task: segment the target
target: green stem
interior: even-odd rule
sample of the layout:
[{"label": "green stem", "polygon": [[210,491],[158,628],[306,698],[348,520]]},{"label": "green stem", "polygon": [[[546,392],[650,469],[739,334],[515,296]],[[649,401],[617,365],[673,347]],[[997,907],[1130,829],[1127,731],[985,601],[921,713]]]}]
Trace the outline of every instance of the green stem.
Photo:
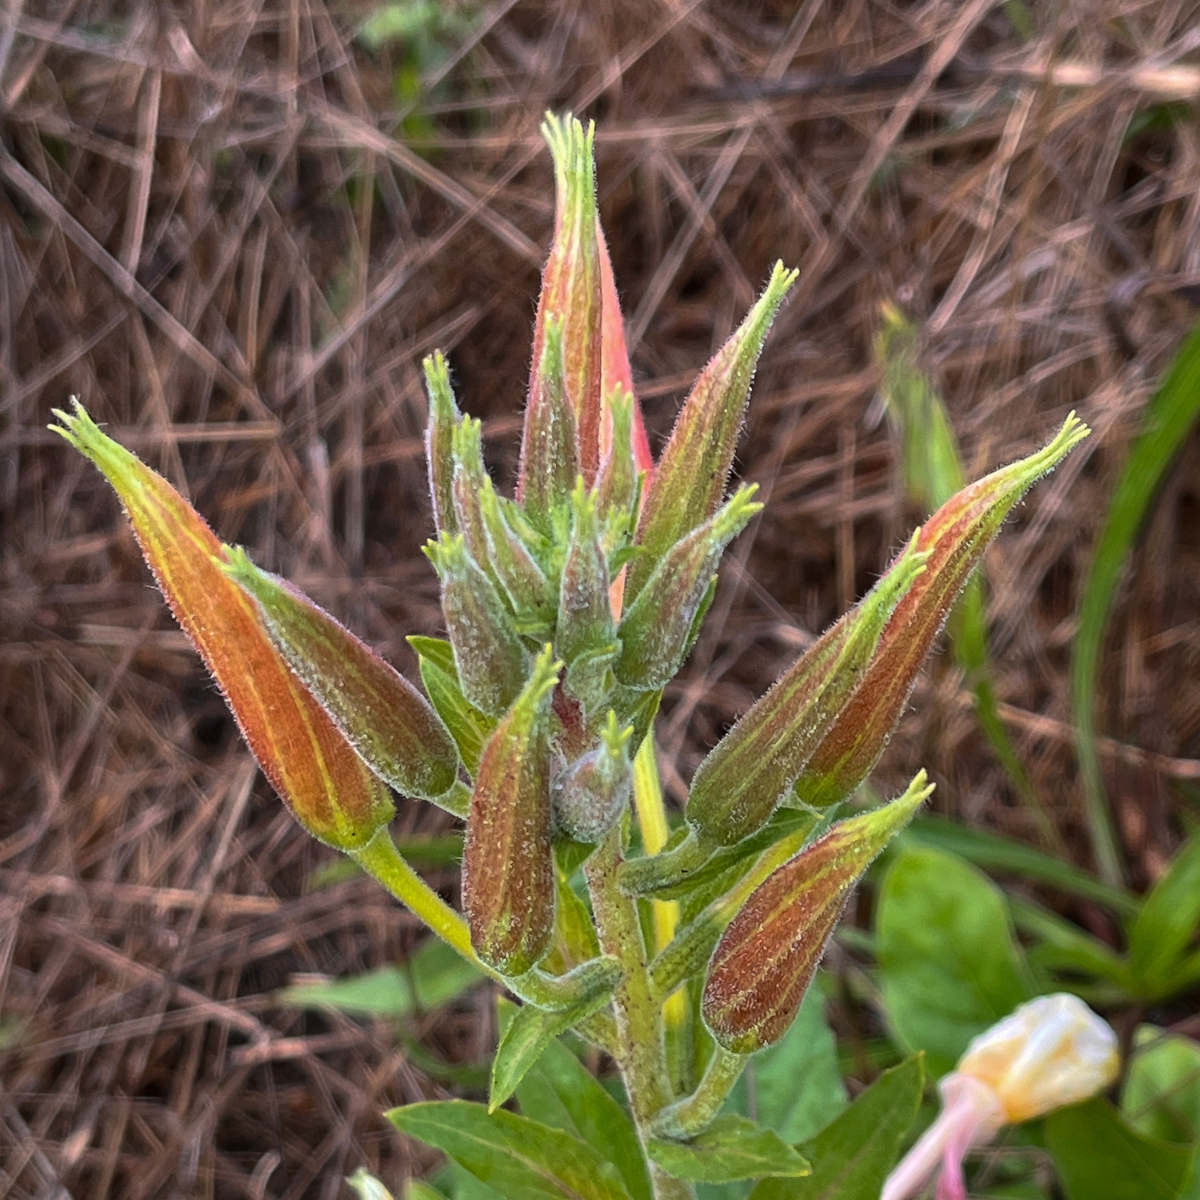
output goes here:
[{"label": "green stem", "polygon": [[[622,863],[621,831],[619,825],[611,829],[584,865],[602,950],[620,960],[624,975],[612,998],[617,1041],[615,1057],[623,1077],[635,1124],[644,1147],[650,1120],[672,1100],[667,1067],[661,1006],[651,987],[647,952],[635,899],[623,893],[616,879]],[[694,1200],[694,1190],[689,1183],[671,1177],[651,1162],[650,1171],[655,1200]]]},{"label": "green stem", "polygon": [[662,1110],[652,1122],[651,1130],[656,1136],[680,1139],[693,1137],[704,1130],[714,1119],[741,1075],[748,1060],[748,1056],[734,1054],[717,1045],[700,1084],[692,1095]]},{"label": "green stem", "polygon": [[350,854],[351,858],[433,931],[475,966],[495,978],[496,974],[478,959],[471,945],[469,931],[464,919],[434,892],[399,853],[387,827],[383,825],[363,848]]}]

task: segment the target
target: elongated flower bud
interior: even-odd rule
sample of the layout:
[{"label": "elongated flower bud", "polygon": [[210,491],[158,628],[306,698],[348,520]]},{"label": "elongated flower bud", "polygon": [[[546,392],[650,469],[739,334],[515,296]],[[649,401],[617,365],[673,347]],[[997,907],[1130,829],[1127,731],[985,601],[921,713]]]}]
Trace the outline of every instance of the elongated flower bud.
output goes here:
[{"label": "elongated flower bud", "polygon": [[928,554],[926,569],[895,609],[881,637],[878,649],[858,688],[811,757],[796,785],[796,794],[807,803],[823,806],[844,798],[870,773],[898,722],[922,664],[957,597],[1011,510],[1035,481],[1055,467],[1090,430],[1071,413],[1057,436],[1043,450],[1000,470],[958,492],[917,531],[916,548]]},{"label": "elongated flower bud", "polygon": [[505,512],[490,480],[486,477],[478,500],[492,568],[511,604],[515,615],[515,625],[521,631],[532,635],[548,633],[553,610],[547,578],[531,552],[506,520]]},{"label": "elongated flower bud", "polygon": [[913,551],[912,544],[854,610],[844,616],[741,718],[701,764],[694,777],[686,812],[688,824],[704,839],[726,846],[735,844],[764,824],[791,788],[807,760],[861,680],[879,641],[881,632],[894,607],[924,569],[924,555]]},{"label": "elongated flower bud", "polygon": [[1118,1074],[1120,1065],[1115,1032],[1079,999],[1071,994],[1044,995],[1018,1007],[1013,1013],[973,1040],[955,1070],[938,1082],[944,1110],[887,1178],[880,1200],[906,1200],[922,1192],[931,1176],[941,1169],[937,1197],[965,1198],[962,1164],[966,1152],[993,1139],[1004,1124],[1024,1121],[1091,1098],[1110,1086]]},{"label": "elongated flower bud", "polygon": [[594,479],[599,459],[602,300],[595,191],[594,126],[589,122],[586,127],[569,114],[561,120],[548,112],[541,128],[554,160],[556,188],[556,219],[553,245],[544,271],[535,326],[532,369],[517,497],[525,500],[537,462],[525,449],[535,441],[536,405],[544,388],[545,346],[552,315],[560,321],[563,347],[561,389],[578,431],[578,464],[568,480],[568,491],[580,469],[589,483]]},{"label": "elongated flower bud", "polygon": [[678,670],[690,645],[694,623],[726,546],[763,506],[752,500],[757,484],[740,488],[723,508],[671,548],[624,615],[618,631],[623,646],[615,668],[618,680],[632,688],[651,691],[665,686]]},{"label": "elongated flower bud", "polygon": [[632,443],[632,423],[636,402],[632,394],[617,389],[604,399],[604,409],[610,428],[610,439],[602,460],[596,486],[599,513],[606,528],[606,544],[611,549],[633,533],[631,526],[636,514],[632,511],[638,488],[638,469]]},{"label": "elongated flower bud", "polygon": [[429,403],[429,413],[425,441],[428,476],[436,530],[453,534],[458,531],[453,502],[453,433],[461,417],[453,396],[446,361],[439,351],[425,358],[423,366]]},{"label": "elongated flower bud", "polygon": [[763,295],[740,326],[699,376],[681,410],[668,443],[658,463],[643,506],[636,540],[645,553],[629,565],[626,587],[627,598],[636,596],[669,548],[715,513],[724,496],[756,364],[771,323],[798,273],[777,262]]},{"label": "elongated flower bud", "polygon": [[746,1055],[773,1043],[790,1027],[853,887],[874,858],[904,826],[932,790],[920,771],[902,797],[879,809],[842,822],[776,870],[754,892],[722,936],[711,960],[702,998],[702,1015],[717,1041],[732,1052]]},{"label": "elongated flower bud", "polygon": [[[631,426],[630,440],[636,471],[653,471],[653,461],[640,407],[636,398],[624,330],[621,309],[610,258],[603,234],[597,219],[596,235],[598,247],[602,303],[601,356],[601,398],[610,397],[617,391],[632,397]],[[600,436],[600,453],[602,461],[612,443],[612,410],[602,412]]]},{"label": "elongated flower bud", "polygon": [[206,523],[168,482],[103,433],[76,400],[73,415],[55,409],[60,425],[50,426],[97,466],[119,497],[164,598],[216,680],[256,760],[296,818],[312,835],[342,850],[358,850],[392,817],[395,808],[385,785],[374,776],[318,701],[310,694],[269,637],[255,601],[226,574],[226,551]]},{"label": "elongated flower bud", "polygon": [[609,601],[609,578],[597,512],[596,498],[588,492],[580,478],[572,495],[573,519],[571,537],[561,575],[555,642],[556,651],[569,662],[583,651],[609,645],[614,641],[615,633]]},{"label": "elongated flower bud", "polygon": [[548,646],[536,660],[530,680],[496,728],[483,753],[470,805],[463,861],[463,902],[475,951],[482,960],[505,975],[521,975],[531,970],[549,949],[554,931],[555,884],[551,837],[550,756],[550,700],[561,666]]},{"label": "elongated flower bud", "polygon": [[632,726],[620,727],[614,713],[610,710],[607,723],[601,732],[601,744],[568,766],[554,781],[552,792],[553,811],[557,827],[571,839],[588,843],[597,842],[612,826],[628,804],[632,793],[632,766],[628,751],[628,744],[633,731]]},{"label": "elongated flower bud", "polygon": [[475,707],[492,716],[504,714],[520,692],[526,677],[527,655],[518,635],[511,629],[505,607],[490,579],[467,553],[462,535],[454,535],[426,545],[425,550],[442,580],[442,608],[463,694]]},{"label": "elongated flower bud", "polygon": [[531,391],[526,409],[517,497],[535,524],[548,529],[551,514],[565,507],[580,469],[576,416],[566,391],[563,320],[553,311],[545,317],[535,388]]},{"label": "elongated flower bud", "polygon": [[482,569],[495,581],[496,577],[481,507],[482,493],[489,482],[482,455],[482,426],[478,419],[465,417],[454,428],[451,441],[453,450],[452,499],[456,526],[463,536],[467,552]]},{"label": "elongated flower bud", "polygon": [[255,598],[273,644],[364,760],[382,779],[404,795],[433,799],[445,793],[457,779],[459,757],[451,736],[428,702],[401,674],[290,583],[256,567],[242,548],[227,548],[226,572]]}]

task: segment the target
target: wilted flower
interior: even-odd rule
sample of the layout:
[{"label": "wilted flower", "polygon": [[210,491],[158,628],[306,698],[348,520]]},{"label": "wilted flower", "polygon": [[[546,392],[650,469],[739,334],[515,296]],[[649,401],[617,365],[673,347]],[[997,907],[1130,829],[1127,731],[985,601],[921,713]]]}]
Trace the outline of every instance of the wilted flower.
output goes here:
[{"label": "wilted flower", "polygon": [[887,1179],[880,1200],[904,1200],[916,1196],[941,1166],[936,1200],[965,1200],[962,1160],[970,1149],[991,1141],[1003,1125],[1024,1121],[1092,1097],[1113,1083],[1119,1068],[1116,1037],[1111,1027],[1072,994],[1053,994],[1030,1001],[972,1041],[955,1070],[938,1083],[944,1110]]}]

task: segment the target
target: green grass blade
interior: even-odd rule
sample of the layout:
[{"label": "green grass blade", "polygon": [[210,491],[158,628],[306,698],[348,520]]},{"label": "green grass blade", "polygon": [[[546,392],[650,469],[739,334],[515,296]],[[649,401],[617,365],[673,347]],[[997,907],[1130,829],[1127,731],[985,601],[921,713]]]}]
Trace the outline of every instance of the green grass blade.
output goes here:
[{"label": "green grass blade", "polygon": [[1072,659],[1072,695],[1078,754],[1085,793],[1086,813],[1098,871],[1107,884],[1120,886],[1122,871],[1115,830],[1102,777],[1097,747],[1094,703],[1102,644],[1114,593],[1121,578],[1133,543],[1160,483],[1200,411],[1200,325],[1196,326],[1181,347],[1164,381],[1147,406],[1142,431],[1130,449],[1129,458],[1115,490],[1084,589]]}]

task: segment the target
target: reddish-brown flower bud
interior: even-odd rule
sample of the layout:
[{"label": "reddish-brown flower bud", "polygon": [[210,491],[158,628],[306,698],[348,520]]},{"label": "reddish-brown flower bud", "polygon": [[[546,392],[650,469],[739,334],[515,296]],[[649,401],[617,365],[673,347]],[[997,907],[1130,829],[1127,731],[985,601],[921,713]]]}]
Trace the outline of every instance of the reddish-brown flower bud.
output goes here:
[{"label": "reddish-brown flower bud", "polygon": [[274,645],[368,765],[391,786],[404,795],[433,799],[443,795],[457,780],[459,757],[451,736],[426,699],[399,672],[290,583],[255,566],[242,548],[227,548],[226,572],[255,598]]},{"label": "reddish-brown flower bud", "polygon": [[453,502],[453,476],[454,472],[453,443],[454,430],[461,418],[452,392],[446,360],[439,351],[423,361],[429,407],[425,444],[430,491],[436,530],[450,534],[458,531]]},{"label": "reddish-brown flower bud", "polygon": [[550,700],[562,666],[548,646],[536,660],[531,677],[506,716],[499,722],[484,751],[471,799],[463,861],[463,903],[475,951],[482,960],[505,975],[522,975],[532,969],[548,950],[554,933],[555,883],[551,835]]},{"label": "reddish-brown flower bud", "polygon": [[879,642],[882,628],[896,605],[924,569],[924,555],[914,552],[912,544],[861,602],[812,646],[736,724],[700,765],[693,779],[686,811],[687,823],[706,841],[729,847],[751,834],[769,819],[863,676]]},{"label": "reddish-brown flower bud", "polygon": [[[578,431],[579,467],[590,485],[595,476],[599,459],[601,376],[601,337],[602,303],[593,150],[594,128],[568,115],[564,120],[548,113],[541,129],[553,155],[556,185],[556,222],[552,249],[544,272],[536,319],[525,433],[526,444],[531,441],[531,423],[542,388],[543,354],[550,316],[556,316],[562,324],[563,359],[562,386]],[[517,498],[524,500],[535,464],[523,448]]]},{"label": "reddish-brown flower bud", "polygon": [[395,813],[391,797],[320,704],[305,687],[270,638],[255,601],[226,572],[226,551],[206,523],[168,482],[103,433],[76,400],[74,413],[54,412],[62,424],[51,427],[91,460],[117,492],[160,590],[216,680],[246,740],[268,779],[299,821],[314,836],[345,851],[361,848]]},{"label": "reddish-brown flower bud", "polygon": [[853,887],[874,858],[904,826],[932,790],[921,771],[901,797],[886,806],[842,822],[776,870],[753,893],[722,935],[710,962],[702,999],[702,1012],[707,1025],[720,1044],[734,1053],[748,1054],[774,1043],[790,1027]]},{"label": "reddish-brown flower bud", "polygon": [[1035,481],[1056,466],[1090,430],[1071,413],[1057,436],[1042,451],[997,471],[958,492],[917,531],[916,547],[928,555],[925,571],[895,609],[884,630],[873,659],[857,689],[810,758],[796,785],[796,795],[805,802],[822,807],[845,797],[870,773],[898,722],[922,664],[955,601],[1010,511]]}]

